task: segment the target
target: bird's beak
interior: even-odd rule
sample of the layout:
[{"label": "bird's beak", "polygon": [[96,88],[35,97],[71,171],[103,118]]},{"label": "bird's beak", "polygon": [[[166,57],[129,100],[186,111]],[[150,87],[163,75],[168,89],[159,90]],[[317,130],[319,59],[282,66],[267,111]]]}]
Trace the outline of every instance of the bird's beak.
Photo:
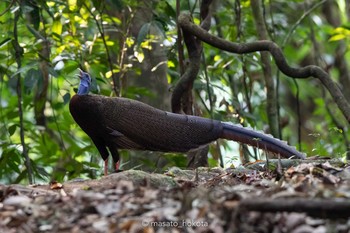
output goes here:
[{"label": "bird's beak", "polygon": [[81,79],[83,75],[83,71],[79,68],[78,69],[80,72],[78,75],[79,78]]}]

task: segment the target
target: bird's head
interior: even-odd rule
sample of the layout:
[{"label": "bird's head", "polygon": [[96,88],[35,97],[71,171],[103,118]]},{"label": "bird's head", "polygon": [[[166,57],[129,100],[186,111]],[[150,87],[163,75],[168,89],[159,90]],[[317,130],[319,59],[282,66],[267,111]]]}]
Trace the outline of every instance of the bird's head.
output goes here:
[{"label": "bird's head", "polygon": [[90,75],[86,72],[82,71],[83,70],[79,69],[80,71],[79,77],[80,79],[80,83],[79,85],[77,94],[80,95],[87,95],[89,92],[91,83],[91,79]]}]

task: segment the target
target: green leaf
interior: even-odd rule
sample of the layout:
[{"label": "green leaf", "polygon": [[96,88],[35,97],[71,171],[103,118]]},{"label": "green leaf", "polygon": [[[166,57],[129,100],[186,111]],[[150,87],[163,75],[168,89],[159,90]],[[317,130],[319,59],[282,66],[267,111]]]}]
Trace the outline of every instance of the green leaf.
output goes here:
[{"label": "green leaf", "polygon": [[95,7],[95,8],[100,9],[101,7],[101,3],[103,3],[99,0],[92,0],[93,4]]},{"label": "green leaf", "polygon": [[6,39],[0,42],[0,48],[4,46],[10,42],[11,42],[11,38],[6,38]]},{"label": "green leaf", "polygon": [[61,20],[54,20],[53,24],[52,25],[52,32],[58,34],[56,35],[61,35],[62,33],[62,25],[60,21]]},{"label": "green leaf", "polygon": [[71,98],[70,92],[69,94],[68,92],[64,95],[63,96],[64,104],[70,103],[69,102]]},{"label": "green leaf", "polygon": [[9,111],[6,115],[7,119],[10,120],[14,119],[14,118],[18,117],[19,113],[18,114],[17,108],[12,109],[15,111]]},{"label": "green leaf", "polygon": [[140,46],[141,43],[146,40],[147,36],[148,36],[151,24],[149,23],[145,23],[141,28],[138,35],[137,40],[137,46]]},{"label": "green leaf", "polygon": [[156,21],[152,21],[152,25],[158,29],[158,33],[159,32],[164,36],[162,37],[166,38],[166,31],[168,31],[168,28],[166,24],[164,24],[164,21],[154,20]]},{"label": "green leaf", "polygon": [[10,135],[11,136],[15,133],[17,126],[18,125],[14,124],[8,127],[9,136]]},{"label": "green leaf", "polygon": [[25,91],[26,93],[30,93],[37,84],[38,83],[38,79],[41,78],[42,75],[41,72],[35,69],[30,69],[27,73],[24,79],[24,83]]},{"label": "green leaf", "polygon": [[28,24],[26,25],[28,29],[36,38],[41,38],[39,39],[45,40],[45,37],[42,36],[39,31],[38,31],[34,28],[32,27]]},{"label": "green leaf", "polygon": [[39,7],[35,4],[31,3],[31,1],[27,0],[25,0],[24,3],[25,3],[24,8],[22,5],[22,9],[24,9],[24,13],[25,12],[30,15],[29,20],[29,21],[34,27],[37,31],[39,29],[40,21],[40,14]]},{"label": "green leaf", "polygon": [[8,149],[5,149],[2,154],[1,161],[1,167],[5,166],[4,165],[8,166],[12,170],[18,173],[20,173],[20,170],[17,163],[15,162],[19,160],[20,155],[17,150],[12,147]]},{"label": "green leaf", "polygon": [[343,34],[338,34],[333,36],[328,40],[331,41],[337,41],[345,39],[347,37]]},{"label": "green leaf", "polygon": [[165,10],[165,12],[167,15],[168,16],[175,18],[176,16],[176,12],[174,8],[170,5],[168,1],[165,1],[166,6],[164,10]]}]

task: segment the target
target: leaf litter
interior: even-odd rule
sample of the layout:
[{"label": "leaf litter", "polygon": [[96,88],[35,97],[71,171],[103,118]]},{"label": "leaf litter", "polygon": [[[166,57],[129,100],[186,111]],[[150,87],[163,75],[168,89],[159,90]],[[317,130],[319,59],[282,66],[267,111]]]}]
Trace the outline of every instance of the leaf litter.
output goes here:
[{"label": "leaf litter", "polygon": [[173,167],[164,175],[132,170],[109,175],[98,180],[93,180],[30,186],[12,185],[0,185],[0,232],[136,232],[152,233],[175,232],[211,232],[215,233],[230,232],[350,232],[350,165],[338,163],[334,164],[327,161],[304,163],[287,168],[281,173],[269,170],[229,169],[214,169],[202,168],[195,170],[183,170]]}]

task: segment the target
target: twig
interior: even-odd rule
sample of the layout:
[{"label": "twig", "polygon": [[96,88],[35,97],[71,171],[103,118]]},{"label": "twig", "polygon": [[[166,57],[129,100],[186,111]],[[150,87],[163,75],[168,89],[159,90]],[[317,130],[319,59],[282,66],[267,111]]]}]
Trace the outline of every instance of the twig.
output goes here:
[{"label": "twig", "polygon": [[294,84],[296,88],[296,92],[295,97],[296,98],[295,103],[297,115],[298,117],[297,116],[298,125],[297,129],[298,141],[298,149],[301,150],[301,139],[302,141],[301,128],[302,124],[301,117],[300,100],[300,89],[297,80],[293,79]]},{"label": "twig", "polygon": [[0,13],[0,16],[2,16],[6,13],[7,13],[8,10],[15,4],[16,0],[12,0],[9,5],[4,11]]},{"label": "twig", "polygon": [[284,47],[294,31],[304,18],[307,16],[314,10],[318,7],[325,3],[328,0],[322,0],[314,5],[309,9],[305,12],[304,13],[295,23],[291,28],[285,38],[282,43],[282,48]]}]

